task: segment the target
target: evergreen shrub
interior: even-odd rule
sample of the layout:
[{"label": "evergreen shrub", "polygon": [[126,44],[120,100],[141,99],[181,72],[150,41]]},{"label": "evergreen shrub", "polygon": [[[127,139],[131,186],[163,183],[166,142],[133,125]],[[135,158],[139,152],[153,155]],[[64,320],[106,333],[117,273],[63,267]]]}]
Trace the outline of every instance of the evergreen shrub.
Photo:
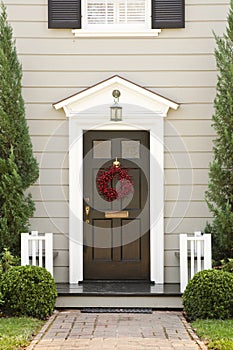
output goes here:
[{"label": "evergreen shrub", "polygon": [[233,316],[233,275],[226,271],[210,269],[201,271],[195,274],[193,278],[188,283],[183,295],[183,301],[184,311],[188,319],[191,321],[198,319],[226,319]]},{"label": "evergreen shrub", "polygon": [[222,268],[225,272],[226,271],[233,273],[233,259],[228,259],[228,261],[224,263]]},{"label": "evergreen shrub", "polygon": [[232,116],[233,108],[233,14],[233,0],[231,0],[229,12],[227,18],[227,25],[225,33],[219,36],[214,33],[214,37],[216,42],[216,47],[214,51],[218,73],[216,89],[216,95],[214,99],[214,113],[212,117],[212,125],[216,134],[213,144],[213,159],[210,165],[208,187],[205,196],[208,207],[213,217],[212,223],[207,223],[205,230],[206,233],[211,233],[213,242],[212,253],[213,259],[219,262],[223,259],[229,258],[233,258],[233,173],[232,169],[233,159],[233,120]]},{"label": "evergreen shrub", "polygon": [[2,253],[0,255],[0,272],[2,273],[6,273],[10,268],[14,266],[18,266],[20,261],[20,259],[19,258],[12,255],[8,248],[4,248]]},{"label": "evergreen shrub", "polygon": [[208,345],[208,349],[217,350],[233,350],[233,340],[227,339],[220,339],[222,340],[217,340],[211,341]]},{"label": "evergreen shrub", "polygon": [[4,304],[4,310],[5,314],[16,316],[28,316],[40,319],[45,319],[53,313],[57,295],[55,281],[51,274],[44,268],[36,266],[28,266],[15,266],[8,270],[2,277],[1,288]]},{"label": "evergreen shrub", "polygon": [[13,34],[13,30],[7,18],[6,6],[1,1],[0,8],[0,108],[0,251],[7,247],[14,255],[20,256],[20,236],[21,232],[28,232],[30,227],[29,219],[33,216],[35,206],[31,194],[27,191],[29,187],[35,183],[39,175],[39,168],[38,163],[33,153],[33,149],[26,118],[25,106],[22,91],[22,66],[17,54],[16,43]]}]

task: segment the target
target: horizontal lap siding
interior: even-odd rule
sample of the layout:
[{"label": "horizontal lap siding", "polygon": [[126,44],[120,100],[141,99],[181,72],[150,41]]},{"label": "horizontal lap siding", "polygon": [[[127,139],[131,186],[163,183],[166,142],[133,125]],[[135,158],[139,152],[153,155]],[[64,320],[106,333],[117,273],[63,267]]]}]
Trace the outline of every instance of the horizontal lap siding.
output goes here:
[{"label": "horizontal lap siding", "polygon": [[[160,38],[165,39],[192,38],[212,38],[212,28],[214,28],[216,33],[221,34],[223,31],[225,23],[224,20],[215,22],[214,20],[210,22],[201,21],[187,22],[185,29],[178,29],[176,30],[172,29],[168,29],[163,33],[159,34]],[[47,29],[47,22],[33,22],[35,21],[27,22],[12,21],[12,25],[14,32],[18,33],[19,37],[28,37],[29,32],[31,38],[49,38],[54,39],[59,41],[60,38],[64,38],[71,39],[74,43],[79,40],[71,38],[71,31],[68,29],[60,30],[61,32],[60,34],[58,29]],[[139,47],[143,47],[140,44]],[[211,12],[211,5],[210,10]]]},{"label": "horizontal lap siding", "polygon": [[[213,101],[215,94],[215,87],[208,88],[210,87],[204,88],[203,87],[195,88],[191,87],[188,89],[184,87],[171,88],[167,87],[168,88],[151,88],[151,90],[163,95],[165,94],[170,96],[171,99],[176,100],[179,104],[188,103],[196,103],[197,99],[199,100],[199,103],[208,103],[209,101]],[[30,103],[40,103],[40,101],[43,103],[52,103],[51,99],[55,96],[62,96],[62,92],[59,87],[51,88],[45,88],[39,87],[41,88],[24,88],[23,91],[25,99]],[[66,88],[65,90],[68,94],[68,96],[74,94],[72,93],[77,92],[77,89],[72,89]]]},{"label": "horizontal lap siding", "polygon": [[[200,85],[205,86],[208,81],[208,86],[214,88],[216,83],[216,75],[214,71],[202,71],[198,72],[194,71],[184,71],[181,76],[180,71],[174,71],[172,75],[170,71],[161,71],[161,70],[150,72],[143,70],[143,76],[147,81],[148,87],[153,86],[154,82],[157,81],[157,88],[166,87],[166,88],[177,87],[199,87]],[[43,87],[45,80],[50,88],[60,86],[68,87],[65,79],[69,78],[69,88],[76,88],[77,82],[84,88],[90,86],[94,79],[99,82],[100,77],[100,73],[86,71],[72,72],[57,72],[56,74],[53,72],[39,72],[25,71],[23,78],[23,85],[30,88],[37,87]],[[135,79],[140,80],[142,76],[142,72],[134,72]],[[124,72],[120,75],[128,80],[129,74],[130,73]],[[113,72],[104,73],[104,78],[114,74],[116,72],[112,71]],[[102,75],[101,79],[103,79]]]},{"label": "horizontal lap siding", "polygon": [[68,282],[68,185],[69,168],[68,161],[68,123],[62,111],[56,111],[51,105],[56,102],[113,75],[117,74],[178,102],[180,106],[177,111],[170,111],[165,122],[165,243],[165,282],[179,282],[179,261],[175,254],[179,247],[179,234],[203,229],[210,216],[204,198],[208,180],[208,167],[212,157],[212,141],[214,134],[211,122],[217,77],[214,53],[215,43],[212,30],[221,35],[225,30],[229,1],[223,0],[186,0],[186,29],[163,29],[158,38],[146,39],[115,38],[85,39],[75,38],[70,30],[47,29],[47,0],[19,0],[6,0],[7,10],[16,40],[17,49],[23,68],[23,93],[25,100],[26,113],[34,151],[40,165],[40,178],[31,190],[36,206],[35,216],[31,220],[32,228],[44,232],[54,232],[55,238],[54,247],[59,254],[55,261],[55,278],[61,282]]},{"label": "horizontal lap siding", "polygon": [[97,69],[103,72],[107,71],[110,72],[114,71],[123,72],[133,72],[138,70],[142,72],[147,71],[158,71],[162,70],[175,71],[211,71],[215,69],[215,60],[213,55],[205,55],[201,54],[191,55],[192,54],[186,55],[179,54],[173,55],[167,55],[163,54],[159,55],[139,54],[135,56],[133,54],[129,55],[125,54],[119,55],[114,54],[104,55],[102,54],[96,55],[92,54],[78,55],[66,55],[64,54],[55,56],[51,55],[40,56],[34,55],[21,55],[20,58],[25,69],[25,71],[33,71],[34,67],[38,67],[38,71],[43,71],[47,72],[54,71],[58,71],[62,66],[62,70],[68,72],[94,71]]},{"label": "horizontal lap siding", "polygon": [[[143,39],[143,50],[144,54],[152,55],[171,54],[174,50],[176,54],[193,54],[193,46],[199,45],[199,54],[212,54],[215,44],[211,37],[203,38],[201,42],[199,38],[192,38],[192,42],[187,38],[175,38],[169,42],[169,47],[167,44],[167,40],[163,40],[160,42],[156,42],[156,38],[152,43],[150,39]],[[37,50],[39,55],[50,55],[52,54],[57,56],[66,53],[71,55],[74,54],[74,48],[78,47],[78,55],[82,55],[89,54],[89,47],[95,45],[96,39],[81,40],[77,38],[70,40],[70,38],[60,38],[58,47],[58,39],[51,40],[51,38],[36,38],[38,48]],[[142,53],[141,45],[137,47],[128,44],[128,40],[124,39],[114,38],[114,40],[108,38],[103,40],[103,38],[98,40],[98,45],[94,49],[94,54],[97,55],[109,54],[114,55],[119,55],[119,48],[126,54],[131,54],[133,55]],[[33,54],[34,50],[35,38],[18,38],[17,43],[18,54]],[[94,72],[94,73],[98,80],[98,72]],[[88,84],[88,80],[84,80],[84,84]],[[59,72],[61,76],[63,72]]]},{"label": "horizontal lap siding", "polygon": [[33,198],[37,201],[56,201],[67,202],[68,198],[68,184],[63,184],[62,186],[58,185],[49,186],[45,184],[41,184],[40,186],[35,185],[31,187],[31,192],[33,196]]}]

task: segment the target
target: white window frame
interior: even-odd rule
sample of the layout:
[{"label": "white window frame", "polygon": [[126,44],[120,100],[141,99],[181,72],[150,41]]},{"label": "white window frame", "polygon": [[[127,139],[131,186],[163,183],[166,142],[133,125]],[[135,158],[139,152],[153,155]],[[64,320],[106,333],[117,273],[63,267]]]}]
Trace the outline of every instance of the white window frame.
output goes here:
[{"label": "white window frame", "polygon": [[77,29],[71,30],[75,36],[97,37],[101,36],[106,37],[118,36],[123,37],[133,36],[140,37],[157,36],[162,31],[159,29],[151,29],[151,10],[152,12],[151,4],[151,0],[147,0],[146,11],[146,18],[145,23],[141,24],[87,24],[87,0],[81,0],[82,18],[82,29]]}]

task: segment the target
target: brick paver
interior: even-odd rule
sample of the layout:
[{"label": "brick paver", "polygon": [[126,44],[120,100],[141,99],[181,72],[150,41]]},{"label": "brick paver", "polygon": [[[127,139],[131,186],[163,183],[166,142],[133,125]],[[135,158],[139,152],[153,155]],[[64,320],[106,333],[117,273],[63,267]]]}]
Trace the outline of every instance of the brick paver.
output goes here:
[{"label": "brick paver", "polygon": [[183,317],[181,312],[159,311],[155,311],[151,314],[113,313],[82,313],[78,310],[69,310],[55,313],[47,323],[28,348],[28,350],[73,350],[77,349],[82,350],[142,350],[146,349],[161,350],[202,350],[207,349],[195,334]]}]

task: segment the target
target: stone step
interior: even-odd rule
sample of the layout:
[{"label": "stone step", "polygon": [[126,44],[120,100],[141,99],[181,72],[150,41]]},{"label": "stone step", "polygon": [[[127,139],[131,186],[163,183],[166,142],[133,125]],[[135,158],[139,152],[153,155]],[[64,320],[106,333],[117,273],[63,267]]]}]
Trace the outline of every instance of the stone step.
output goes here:
[{"label": "stone step", "polygon": [[112,307],[121,308],[142,308],[165,309],[182,309],[182,294],[180,293],[178,284],[156,285],[137,283],[119,283],[106,282],[102,283],[88,283],[71,285],[67,284],[57,284],[58,295],[56,303],[56,308],[72,308],[101,307],[114,308]]}]

